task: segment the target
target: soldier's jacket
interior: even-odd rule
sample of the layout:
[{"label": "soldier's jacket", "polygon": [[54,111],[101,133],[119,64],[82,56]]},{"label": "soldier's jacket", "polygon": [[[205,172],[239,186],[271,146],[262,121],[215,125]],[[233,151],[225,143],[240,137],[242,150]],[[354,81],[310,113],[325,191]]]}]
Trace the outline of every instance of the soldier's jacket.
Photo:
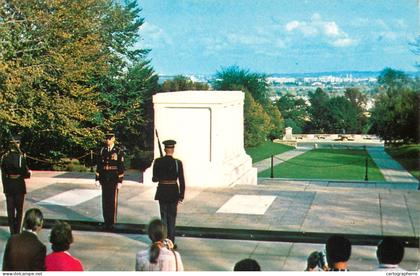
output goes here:
[{"label": "soldier's jacket", "polygon": [[119,147],[115,146],[109,151],[107,147],[104,147],[99,151],[97,160],[96,179],[100,181],[101,185],[113,184],[122,183],[124,175],[124,153]]},{"label": "soldier's jacket", "polygon": [[179,188],[177,184],[158,184],[157,191],[154,199],[166,202],[177,202],[184,199],[185,189],[185,182],[182,162],[180,160],[176,159],[171,156],[163,156],[165,157],[158,158],[154,161],[152,182],[170,181],[179,182]]},{"label": "soldier's jacket", "polygon": [[11,150],[2,156],[1,163],[3,190],[5,194],[26,194],[26,187],[24,179],[30,177],[30,173],[27,164],[26,158],[16,150]]}]

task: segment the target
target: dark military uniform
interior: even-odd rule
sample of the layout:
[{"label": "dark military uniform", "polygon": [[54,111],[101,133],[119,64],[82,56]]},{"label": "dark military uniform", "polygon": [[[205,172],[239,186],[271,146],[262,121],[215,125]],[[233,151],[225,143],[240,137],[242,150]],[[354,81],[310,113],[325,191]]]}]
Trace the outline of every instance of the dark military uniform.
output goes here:
[{"label": "dark military uniform", "polygon": [[108,147],[103,147],[100,151],[98,155],[96,175],[96,180],[99,181],[102,187],[102,205],[105,228],[109,230],[113,228],[113,226],[116,222],[117,216],[118,194],[117,185],[123,181],[124,173],[124,153],[120,148],[114,145],[110,150]]},{"label": "dark military uniform", "polygon": [[2,176],[3,190],[6,196],[7,211],[8,217],[8,224],[10,229],[10,233],[13,234],[20,233],[24,201],[26,191],[25,178],[29,178],[30,174],[25,157],[16,149],[13,149],[3,155],[1,164]]},{"label": "dark military uniform", "polygon": [[[154,161],[152,182],[159,182],[158,185],[155,197],[159,202],[161,218],[163,222],[167,227],[168,233],[168,238],[175,242],[175,227],[177,211],[177,206],[179,201],[183,201],[185,192],[185,184],[183,166],[181,161],[170,156],[167,155],[163,157],[158,158]],[[176,141],[171,140],[162,142],[166,145]]]}]

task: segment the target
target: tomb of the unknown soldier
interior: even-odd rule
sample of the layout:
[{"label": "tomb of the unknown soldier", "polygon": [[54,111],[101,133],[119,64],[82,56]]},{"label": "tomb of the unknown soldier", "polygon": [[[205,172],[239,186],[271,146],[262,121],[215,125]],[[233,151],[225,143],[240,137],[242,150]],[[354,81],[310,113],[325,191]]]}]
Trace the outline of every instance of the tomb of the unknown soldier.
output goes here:
[{"label": "tomb of the unknown soldier", "polygon": [[[183,160],[186,182],[188,186],[212,187],[226,187],[238,184],[257,184],[257,169],[252,167],[252,159],[245,153],[244,144],[243,113],[244,93],[240,91],[182,91],[174,92],[160,93],[153,96],[153,100],[155,115],[155,128],[159,134],[160,140],[173,139],[177,141],[175,156]],[[151,184],[151,167],[144,174],[143,180],[146,185]],[[155,136],[154,157],[159,157],[159,150],[157,138]]]}]

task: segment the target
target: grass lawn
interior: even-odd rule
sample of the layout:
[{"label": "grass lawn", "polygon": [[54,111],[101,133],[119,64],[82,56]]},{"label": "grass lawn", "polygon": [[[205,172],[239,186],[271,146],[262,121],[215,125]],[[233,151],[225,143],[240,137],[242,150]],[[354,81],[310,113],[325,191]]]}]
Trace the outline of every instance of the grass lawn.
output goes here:
[{"label": "grass lawn", "polygon": [[407,170],[415,177],[420,181],[420,144],[412,144],[408,145],[405,145],[392,147],[388,147],[385,149],[387,153],[393,157],[397,161]]},{"label": "grass lawn", "polygon": [[[368,157],[368,180],[375,180],[384,181],[384,178],[380,172],[376,165],[365,150],[335,149],[316,149],[294,158],[274,167],[274,177],[283,178],[316,179],[356,180],[363,181],[365,177],[365,158]],[[257,176],[264,177],[270,177],[270,168],[267,170],[262,172]]]},{"label": "grass lawn", "polygon": [[271,157],[271,155],[276,155],[295,148],[293,147],[281,144],[270,142],[272,141],[267,141],[256,147],[252,147],[248,148],[245,149],[247,154],[251,156],[253,164],[254,163]]}]

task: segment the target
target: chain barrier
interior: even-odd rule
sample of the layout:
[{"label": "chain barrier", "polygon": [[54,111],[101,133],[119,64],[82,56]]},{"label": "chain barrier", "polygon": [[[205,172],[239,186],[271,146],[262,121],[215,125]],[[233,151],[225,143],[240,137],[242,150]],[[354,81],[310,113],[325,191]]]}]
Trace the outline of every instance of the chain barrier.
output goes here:
[{"label": "chain barrier", "polygon": [[[25,154],[25,157],[32,160],[40,162],[47,164],[56,165],[63,165],[67,164],[67,162],[59,161],[52,161],[31,156],[27,154]],[[97,155],[97,153],[95,152],[89,152],[79,157],[72,158],[70,159],[75,159],[79,160],[87,156],[92,155]]]},{"label": "chain barrier", "polygon": [[313,165],[309,165],[305,164],[305,165],[297,163],[292,161],[279,158],[279,157],[274,156],[272,157],[283,162],[298,166],[310,167],[321,168],[328,168],[341,167],[351,165],[355,163],[348,163],[336,165],[321,166]]}]

